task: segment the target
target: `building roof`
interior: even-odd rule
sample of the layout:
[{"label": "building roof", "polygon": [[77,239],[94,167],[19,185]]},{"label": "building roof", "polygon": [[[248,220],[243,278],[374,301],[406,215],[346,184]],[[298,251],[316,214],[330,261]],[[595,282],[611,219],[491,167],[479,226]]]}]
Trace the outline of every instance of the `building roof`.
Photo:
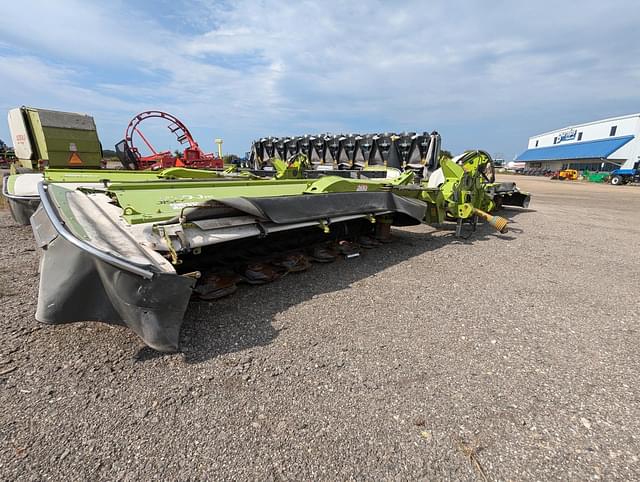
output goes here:
[{"label": "building roof", "polygon": [[635,113],[608,118],[597,120],[579,124],[572,125],[556,129],[532,136],[530,139],[534,139],[566,130],[577,129],[593,125],[604,123],[608,123],[635,117],[640,117],[640,111],[639,113]]},{"label": "building roof", "polygon": [[522,161],[572,160],[577,159],[604,159],[629,142],[634,139],[634,135],[629,135],[596,140],[554,145],[552,146],[528,149],[519,155],[515,160]]}]

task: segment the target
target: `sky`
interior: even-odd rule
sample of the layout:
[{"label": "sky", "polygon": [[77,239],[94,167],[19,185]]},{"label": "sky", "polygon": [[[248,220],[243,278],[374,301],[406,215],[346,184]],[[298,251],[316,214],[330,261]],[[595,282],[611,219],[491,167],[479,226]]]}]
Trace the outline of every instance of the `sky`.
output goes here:
[{"label": "sky", "polygon": [[[568,125],[640,111],[640,6],[636,0],[528,1],[478,0],[416,1],[150,0],[143,1],[105,0],[24,0],[3,3],[0,13],[0,111],[24,105],[93,115],[104,148],[109,148],[122,138],[130,118],[144,110],[163,110],[180,117],[206,151],[214,151],[214,138],[223,138],[225,153],[243,154],[258,137],[322,133],[426,131],[440,131],[444,148],[456,153],[476,147],[509,160],[526,148],[528,136]],[[175,149],[179,144],[162,123],[149,121],[140,127],[158,149]],[[10,143],[7,124],[0,122],[0,138]]]}]

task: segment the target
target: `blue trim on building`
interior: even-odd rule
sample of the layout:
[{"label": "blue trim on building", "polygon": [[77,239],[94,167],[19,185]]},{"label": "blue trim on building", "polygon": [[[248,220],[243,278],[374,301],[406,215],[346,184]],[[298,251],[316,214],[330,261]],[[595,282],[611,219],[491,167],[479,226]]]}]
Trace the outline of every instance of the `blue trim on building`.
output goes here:
[{"label": "blue trim on building", "polygon": [[589,141],[577,142],[566,144],[562,144],[546,147],[528,149],[519,155],[515,161],[537,161],[560,160],[591,159],[604,159],[629,142],[634,139],[634,135],[630,135]]}]

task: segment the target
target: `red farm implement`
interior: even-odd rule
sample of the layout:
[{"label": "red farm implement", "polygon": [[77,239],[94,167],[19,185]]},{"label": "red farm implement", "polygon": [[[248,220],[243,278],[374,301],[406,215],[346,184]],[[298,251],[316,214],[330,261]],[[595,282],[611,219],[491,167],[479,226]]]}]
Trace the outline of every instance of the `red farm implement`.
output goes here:
[{"label": "red farm implement", "polygon": [[[168,113],[160,111],[146,111],[137,115],[129,122],[125,134],[125,138],[116,145],[117,154],[126,169],[162,169],[172,167],[185,167],[205,169],[222,168],[224,163],[221,158],[212,153],[205,153],[199,146],[185,125],[176,117]],[[185,146],[181,156],[170,151],[157,151],[139,127],[142,122],[152,118],[157,118],[165,121],[170,132],[174,134],[181,145]],[[138,147],[141,140],[151,153],[143,156]]]}]

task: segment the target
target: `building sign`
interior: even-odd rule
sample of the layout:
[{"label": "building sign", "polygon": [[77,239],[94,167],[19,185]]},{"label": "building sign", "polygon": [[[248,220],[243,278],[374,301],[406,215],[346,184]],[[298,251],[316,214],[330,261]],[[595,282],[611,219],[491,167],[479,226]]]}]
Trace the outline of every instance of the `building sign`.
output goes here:
[{"label": "building sign", "polygon": [[560,142],[573,140],[576,138],[577,130],[575,129],[569,129],[559,133],[557,142],[560,143]]}]

